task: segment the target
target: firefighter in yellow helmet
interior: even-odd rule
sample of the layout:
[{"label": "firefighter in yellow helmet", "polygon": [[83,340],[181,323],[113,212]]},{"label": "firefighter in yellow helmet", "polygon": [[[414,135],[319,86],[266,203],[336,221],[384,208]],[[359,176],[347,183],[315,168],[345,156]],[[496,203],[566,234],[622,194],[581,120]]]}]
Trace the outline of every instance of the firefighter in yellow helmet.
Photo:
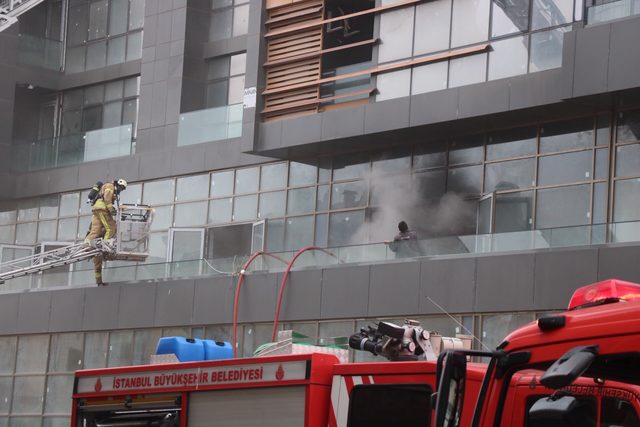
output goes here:
[{"label": "firefighter in yellow helmet", "polygon": [[[109,182],[102,185],[100,189],[96,200],[92,207],[92,217],[90,230],[84,241],[89,242],[101,237],[106,241],[112,239],[116,236],[116,222],[114,218],[116,214],[116,209],[114,205],[117,201],[119,193],[128,187],[125,179],[118,179],[117,181]],[[96,255],[93,259],[96,283],[99,287],[105,285],[102,279],[102,273],[103,255]]]}]

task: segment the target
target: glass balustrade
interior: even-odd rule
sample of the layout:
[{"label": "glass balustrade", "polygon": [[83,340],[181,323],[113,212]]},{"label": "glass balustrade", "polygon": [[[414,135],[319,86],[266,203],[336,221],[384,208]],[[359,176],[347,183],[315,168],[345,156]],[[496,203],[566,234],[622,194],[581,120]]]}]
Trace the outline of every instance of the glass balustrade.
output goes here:
[{"label": "glass balustrade", "polygon": [[37,37],[27,34],[19,34],[18,41],[18,61],[20,64],[31,65],[56,71],[60,71],[62,64],[62,41]]},{"label": "glass balustrade", "polygon": [[639,14],[640,14],[640,0],[620,0],[591,6],[587,8],[587,24],[596,24]]},{"label": "glass balustrade", "polygon": [[120,126],[89,131],[85,133],[58,137],[34,142],[30,144],[18,144],[12,147],[13,168],[17,171],[24,172],[66,166],[96,160],[130,155],[133,151],[133,125],[129,124]]},{"label": "glass balustrade", "polygon": [[190,145],[240,137],[242,133],[243,104],[235,104],[233,105],[223,106],[190,112],[181,114],[179,122],[178,146]]},{"label": "glass balustrade", "polygon": [[[334,265],[355,264],[369,264],[414,258],[503,253],[518,251],[544,250],[593,245],[640,242],[640,222],[629,222],[503,233],[443,237],[419,240],[410,254],[391,251],[390,245],[382,243],[343,246],[305,252],[297,257],[293,269],[320,268]],[[124,262],[110,262],[104,270],[105,281],[113,283],[122,282],[166,280],[180,278],[207,277],[237,275],[248,260],[248,255],[229,258],[189,260],[168,263],[128,264]],[[9,280],[0,287],[0,293],[10,293],[32,288],[87,286],[95,283],[91,263],[87,262],[68,267],[63,267],[30,276]],[[295,255],[295,250],[257,257],[248,268],[247,272],[283,272]]]}]

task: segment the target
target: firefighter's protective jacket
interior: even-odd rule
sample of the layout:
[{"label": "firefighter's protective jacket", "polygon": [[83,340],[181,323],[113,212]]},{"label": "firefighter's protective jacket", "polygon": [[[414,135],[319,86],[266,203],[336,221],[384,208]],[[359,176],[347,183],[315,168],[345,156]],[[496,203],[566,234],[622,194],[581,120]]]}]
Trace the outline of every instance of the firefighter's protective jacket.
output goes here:
[{"label": "firefighter's protective jacket", "polygon": [[111,211],[113,207],[113,203],[115,199],[115,188],[113,183],[109,182],[102,185],[100,192],[100,196],[93,206],[92,211],[98,210],[102,210]]}]

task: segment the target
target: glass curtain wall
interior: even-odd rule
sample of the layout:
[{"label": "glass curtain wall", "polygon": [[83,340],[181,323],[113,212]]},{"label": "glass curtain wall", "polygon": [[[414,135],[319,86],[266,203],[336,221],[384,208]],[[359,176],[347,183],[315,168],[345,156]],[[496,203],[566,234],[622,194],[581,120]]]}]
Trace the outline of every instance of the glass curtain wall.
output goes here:
[{"label": "glass curtain wall", "polygon": [[249,0],[211,0],[211,8],[209,41],[217,41],[247,34],[248,32]]},{"label": "glass curtain wall", "polygon": [[122,63],[141,58],[142,50],[142,32],[144,20],[145,0],[70,0],[69,5],[67,29],[66,60],[65,69],[66,73],[74,73],[101,68],[110,65]]},{"label": "glass curtain wall", "polygon": [[[417,65],[412,68],[380,74],[377,78],[378,101],[493,80],[561,67],[563,34],[571,29],[571,24],[582,19],[582,0],[564,0],[520,0],[509,2],[498,0],[436,0],[418,5],[381,13],[379,35],[381,42],[378,49],[378,64],[387,64],[409,59],[417,59],[445,51],[487,43],[491,45],[491,51],[423,65]],[[384,0],[383,4],[392,3],[392,0]]]}]

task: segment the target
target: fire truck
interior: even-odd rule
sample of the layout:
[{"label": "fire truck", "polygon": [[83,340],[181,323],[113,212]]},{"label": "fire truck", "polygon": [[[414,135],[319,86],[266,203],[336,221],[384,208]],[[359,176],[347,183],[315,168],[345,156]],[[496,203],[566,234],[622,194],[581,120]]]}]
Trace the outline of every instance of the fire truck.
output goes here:
[{"label": "fire truck", "polygon": [[[640,285],[613,279],[586,286],[575,291],[569,304],[568,311],[544,317],[509,334],[494,352],[459,350],[443,352],[438,359],[438,388],[435,400],[435,426],[531,426],[581,426],[631,427],[640,426],[639,410],[640,386]],[[487,369],[478,394],[469,401],[466,391],[470,371],[466,363],[469,357],[479,357],[488,359]],[[471,406],[474,410],[470,422],[468,416]]]}]

